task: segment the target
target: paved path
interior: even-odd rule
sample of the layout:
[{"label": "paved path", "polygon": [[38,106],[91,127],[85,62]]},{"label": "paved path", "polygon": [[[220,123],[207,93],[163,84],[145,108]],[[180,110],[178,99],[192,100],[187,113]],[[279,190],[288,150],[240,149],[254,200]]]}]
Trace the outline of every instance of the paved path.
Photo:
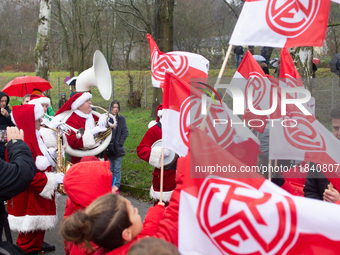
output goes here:
[{"label": "paved path", "polygon": [[[56,228],[50,231],[47,231],[45,235],[45,241],[56,246],[56,251],[52,252],[46,252],[45,255],[61,255],[65,254],[64,250],[64,246],[63,239],[59,231],[60,224],[61,224],[64,213],[65,206],[66,200],[66,196],[60,196],[57,203],[58,224]],[[130,200],[133,205],[138,208],[138,209],[143,221],[148,210],[153,204],[142,202],[134,198],[130,197],[125,197],[129,200]],[[14,244],[15,243],[18,235],[18,233],[12,231],[12,236]],[[3,240],[5,240],[4,238],[3,236]]]}]

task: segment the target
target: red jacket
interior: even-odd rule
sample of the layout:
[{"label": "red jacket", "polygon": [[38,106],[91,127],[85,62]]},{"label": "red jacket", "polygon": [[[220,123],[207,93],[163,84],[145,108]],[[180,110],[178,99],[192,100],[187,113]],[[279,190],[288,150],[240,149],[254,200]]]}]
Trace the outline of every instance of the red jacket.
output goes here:
[{"label": "red jacket", "polygon": [[[65,136],[67,137],[67,141],[70,147],[74,149],[78,149],[86,147],[86,140],[90,140],[94,138],[90,130],[85,130],[85,127],[86,119],[79,116],[75,113],[73,112],[66,122],[68,125],[76,129],[78,129],[83,128],[85,131],[84,135],[79,139],[76,138],[76,133],[72,131],[69,136]],[[80,158],[72,156],[71,159],[71,163],[74,164],[80,162]],[[98,121],[98,117],[92,114],[93,117],[95,122]]]}]

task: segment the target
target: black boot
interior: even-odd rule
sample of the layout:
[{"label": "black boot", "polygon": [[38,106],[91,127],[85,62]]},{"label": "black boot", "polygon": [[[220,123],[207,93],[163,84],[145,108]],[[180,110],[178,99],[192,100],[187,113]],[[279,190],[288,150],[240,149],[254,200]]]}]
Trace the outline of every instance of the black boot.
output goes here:
[{"label": "black boot", "polygon": [[41,251],[47,251],[45,252],[50,251],[55,251],[55,246],[47,243],[45,242],[44,241],[42,247]]}]

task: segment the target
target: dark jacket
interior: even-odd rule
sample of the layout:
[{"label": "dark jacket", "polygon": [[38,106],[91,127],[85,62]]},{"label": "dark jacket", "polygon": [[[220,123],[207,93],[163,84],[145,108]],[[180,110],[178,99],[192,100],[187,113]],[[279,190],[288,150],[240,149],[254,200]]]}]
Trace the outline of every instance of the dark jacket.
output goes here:
[{"label": "dark jacket", "polygon": [[[109,159],[115,159],[119,157],[123,156],[127,153],[125,153],[124,143],[129,134],[125,118],[123,115],[117,116],[119,115],[116,115],[117,121],[117,126],[116,128],[112,130],[112,136],[111,141],[108,147],[107,148],[107,152],[106,154]],[[110,117],[109,121],[113,124],[113,120]],[[111,103],[110,105],[109,111],[111,114]]]},{"label": "dark jacket", "polygon": [[311,162],[310,166],[309,171],[307,175],[305,185],[303,191],[304,189],[304,196],[310,198],[318,199],[319,200],[323,200],[323,195],[324,191],[328,188],[327,185],[330,184],[329,180],[325,177],[323,173],[318,171],[315,164]]},{"label": "dark jacket", "polygon": [[[9,116],[7,117],[3,116],[0,112],[0,129],[2,130],[6,130],[7,126],[15,126],[11,119],[10,113],[11,115],[11,111],[8,106],[10,99],[6,93],[2,92],[0,92],[0,100],[3,96],[7,96],[7,103],[5,108],[9,114]],[[4,160],[5,160],[5,152],[6,148],[5,146],[5,142],[0,142],[0,158]]]},{"label": "dark jacket", "polygon": [[[10,141],[7,146],[9,163],[0,159],[0,204],[9,199],[19,194],[27,189],[35,176],[36,170],[35,163],[31,151],[26,143],[21,140],[14,143]],[[2,234],[2,226],[0,223],[0,241]]]},{"label": "dark jacket", "polygon": [[236,55],[243,55],[244,53],[243,47],[241,46],[236,46],[234,49],[235,56]]}]

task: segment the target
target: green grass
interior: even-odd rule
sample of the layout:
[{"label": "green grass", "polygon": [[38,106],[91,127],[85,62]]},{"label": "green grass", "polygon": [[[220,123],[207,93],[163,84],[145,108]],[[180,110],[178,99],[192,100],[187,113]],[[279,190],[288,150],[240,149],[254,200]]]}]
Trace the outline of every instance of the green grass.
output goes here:
[{"label": "green grass", "polygon": [[122,170],[121,168],[122,176],[122,183],[124,184],[131,185],[137,188],[150,188],[152,181],[152,173],[154,168],[146,162],[142,160],[138,157],[136,153],[136,149],[147,130],[148,129],[147,124],[152,120],[150,117],[150,111],[144,108],[136,109],[122,112],[126,120],[129,132],[129,135],[124,145],[126,152],[126,156],[123,157]]}]

